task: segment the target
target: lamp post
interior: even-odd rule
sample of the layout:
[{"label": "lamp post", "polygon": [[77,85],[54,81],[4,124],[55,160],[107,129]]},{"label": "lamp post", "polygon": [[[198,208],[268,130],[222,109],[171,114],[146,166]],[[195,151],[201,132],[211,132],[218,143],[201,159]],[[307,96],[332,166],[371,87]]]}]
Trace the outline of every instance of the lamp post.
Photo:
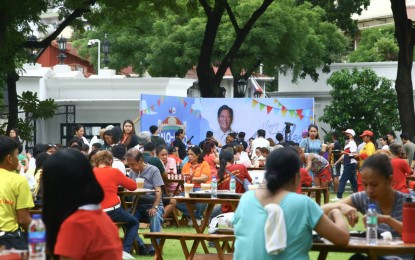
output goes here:
[{"label": "lamp post", "polygon": [[58,56],[57,56],[60,62],[59,64],[61,65],[65,64],[63,62],[66,57],[67,57],[64,53],[66,49],[66,45],[67,41],[66,38],[61,35],[60,39],[57,41],[58,45],[58,48],[60,52]]},{"label": "lamp post", "polygon": [[101,47],[103,47],[104,59],[103,61],[105,65],[105,67],[108,67],[109,61],[110,61],[108,55],[110,51],[109,48],[110,50],[110,42],[109,42],[107,37],[107,33],[105,33],[105,38],[103,42],[103,46]]},{"label": "lamp post", "polygon": [[92,44],[93,46],[96,42],[98,45],[98,71],[97,69],[99,75],[100,67],[100,48],[101,48],[100,44],[100,40],[98,39],[92,39],[88,41],[88,47],[92,47]]},{"label": "lamp post", "polygon": [[245,97],[245,95],[247,87],[247,82],[244,78],[240,78],[237,83],[237,96],[240,97]]}]

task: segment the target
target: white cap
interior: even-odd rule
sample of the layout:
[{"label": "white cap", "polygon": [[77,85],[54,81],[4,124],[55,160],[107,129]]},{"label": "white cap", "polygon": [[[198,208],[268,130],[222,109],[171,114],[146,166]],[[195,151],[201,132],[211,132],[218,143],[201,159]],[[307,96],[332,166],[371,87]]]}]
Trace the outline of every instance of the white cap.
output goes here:
[{"label": "white cap", "polygon": [[352,129],[346,129],[348,130],[344,131],[344,133],[347,133],[353,135],[351,136],[355,136],[355,131]]}]

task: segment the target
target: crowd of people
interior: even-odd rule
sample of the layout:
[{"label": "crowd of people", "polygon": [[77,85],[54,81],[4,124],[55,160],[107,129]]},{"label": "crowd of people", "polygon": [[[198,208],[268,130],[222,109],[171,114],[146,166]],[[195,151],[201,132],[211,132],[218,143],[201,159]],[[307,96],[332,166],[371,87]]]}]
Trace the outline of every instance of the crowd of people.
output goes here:
[{"label": "crowd of people", "polygon": [[[278,133],[275,138],[266,138],[265,130],[259,129],[255,137],[245,141],[245,132],[234,133],[231,129],[223,130],[219,139],[209,130],[199,146],[184,142],[185,131],[181,128],[176,132],[174,141],[169,144],[159,136],[159,129],[155,125],[137,134],[132,120],[125,120],[121,127],[110,126],[100,131],[100,138],[89,141],[84,137],[84,127],[78,124],[74,129],[74,137],[64,149],[60,144],[36,144],[32,154],[24,154],[17,129],[11,129],[9,137],[0,136],[0,196],[0,209],[6,213],[0,221],[0,230],[18,238],[31,221],[29,210],[37,204],[41,206],[47,233],[47,252],[57,257],[81,259],[88,255],[98,258],[106,255],[113,259],[133,259],[130,253],[135,242],[139,244],[139,255],[155,255],[154,247],[147,248],[137,233],[140,221],[148,221],[151,233],[161,231],[163,221],[176,208],[191,222],[187,206],[170,199],[176,190],[183,193],[175,184],[164,184],[170,174],[182,174],[188,183],[193,183],[194,191],[201,190],[202,184],[210,184],[213,177],[217,179],[219,189],[229,190],[231,179],[236,178],[236,193],[247,192],[246,183],[253,183],[247,167],[264,168],[264,188],[248,192],[242,197],[234,217],[235,241],[235,259],[271,258],[275,254],[291,259],[305,259],[311,246],[312,229],[335,244],[348,244],[349,238],[347,222],[353,227],[358,220],[358,212],[365,214],[369,203],[375,203],[379,214],[379,229],[391,231],[396,237],[402,233],[402,203],[413,187],[407,187],[406,176],[413,174],[415,146],[406,132],[400,135],[403,145],[397,142],[395,133],[391,132],[378,140],[382,145],[379,150],[373,132],[366,130],[359,136],[363,142],[358,146],[354,139],[357,133],[352,129],[346,129],[343,133],[346,140],[343,149],[339,141],[339,135],[332,134],[332,143],[326,144],[321,142],[316,125],[310,124],[299,144],[284,140],[282,134]],[[135,190],[137,178],[144,179],[144,188],[154,190],[154,194],[142,196],[134,213],[122,208],[117,192],[120,186],[129,190]],[[320,207],[309,197],[301,195],[301,187],[311,185],[327,187],[332,185],[336,196],[332,203]],[[215,207],[210,219],[220,214],[232,212],[231,205],[223,204]],[[197,203],[195,213],[197,222],[201,223],[207,204]],[[116,226],[111,222],[122,222],[125,229],[125,235],[121,245]],[[225,106],[219,115],[224,124],[229,121],[229,111]],[[346,184],[349,180],[354,194],[343,198]],[[1,240],[8,247],[24,247],[19,244],[9,244]]]}]

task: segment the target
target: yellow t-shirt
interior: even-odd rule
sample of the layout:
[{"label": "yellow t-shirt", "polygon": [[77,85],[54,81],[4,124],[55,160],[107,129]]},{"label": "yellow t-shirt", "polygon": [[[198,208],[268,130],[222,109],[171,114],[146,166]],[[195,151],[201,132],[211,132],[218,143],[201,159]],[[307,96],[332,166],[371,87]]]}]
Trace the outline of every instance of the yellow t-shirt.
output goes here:
[{"label": "yellow t-shirt", "polygon": [[4,169],[0,169],[0,230],[5,231],[15,231],[18,227],[16,210],[20,209],[31,208],[35,206],[33,201],[31,192],[26,178],[16,173],[10,172]]},{"label": "yellow t-shirt", "polygon": [[363,164],[364,160],[368,157],[372,155],[376,152],[376,149],[373,143],[371,142],[369,142],[364,145],[364,146],[359,152],[359,156],[361,157],[359,163],[360,168]]}]

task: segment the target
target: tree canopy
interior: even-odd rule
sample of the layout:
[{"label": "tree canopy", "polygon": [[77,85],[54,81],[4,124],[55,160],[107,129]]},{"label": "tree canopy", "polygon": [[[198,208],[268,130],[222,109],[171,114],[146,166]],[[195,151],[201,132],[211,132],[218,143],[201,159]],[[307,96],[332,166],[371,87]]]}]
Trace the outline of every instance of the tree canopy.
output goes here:
[{"label": "tree canopy", "polygon": [[396,39],[394,35],[395,28],[392,26],[384,26],[368,29],[366,29],[361,32],[361,40],[356,50],[351,53],[348,58],[350,62],[368,62],[391,61],[397,61],[399,48]]},{"label": "tree canopy", "polygon": [[345,129],[352,128],[358,133],[360,133],[367,129],[372,131],[377,136],[384,135],[390,131],[395,130],[400,130],[396,92],[393,88],[393,82],[385,78],[379,77],[371,69],[364,69],[360,71],[356,68],[351,70],[345,69],[333,73],[327,81],[332,88],[330,94],[333,99],[330,105],[325,107],[323,115],[318,120],[329,124],[331,128],[338,132],[344,131]]}]

